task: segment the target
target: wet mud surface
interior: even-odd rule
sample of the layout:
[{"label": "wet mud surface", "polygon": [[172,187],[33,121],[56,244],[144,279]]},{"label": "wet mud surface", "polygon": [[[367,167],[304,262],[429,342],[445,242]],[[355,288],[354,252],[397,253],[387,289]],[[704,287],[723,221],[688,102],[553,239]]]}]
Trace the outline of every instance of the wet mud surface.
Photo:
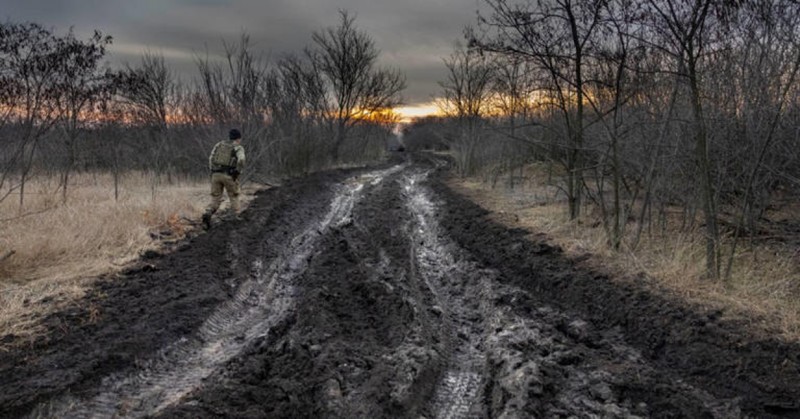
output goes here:
[{"label": "wet mud surface", "polygon": [[800,345],[752,335],[724,317],[651,292],[634,281],[617,281],[576,267],[556,248],[530,238],[530,233],[494,224],[484,210],[449,189],[444,181],[449,173],[446,159],[423,155],[397,155],[380,166],[315,174],[260,193],[241,219],[218,223],[212,229],[160,254],[151,254],[123,274],[102,278],[81,304],[43,319],[50,333],[0,356],[0,417],[68,417],[247,418],[310,417],[509,418],[524,417],[673,418],[800,417]]}]

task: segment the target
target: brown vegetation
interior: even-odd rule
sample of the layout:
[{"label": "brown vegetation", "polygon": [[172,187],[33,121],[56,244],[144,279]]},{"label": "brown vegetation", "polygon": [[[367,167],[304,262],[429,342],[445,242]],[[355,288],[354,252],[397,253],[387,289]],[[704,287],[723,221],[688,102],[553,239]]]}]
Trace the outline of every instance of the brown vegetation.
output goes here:
[{"label": "brown vegetation", "polygon": [[[752,243],[737,250],[730,281],[725,283],[710,281],[705,277],[705,268],[703,232],[699,224],[692,230],[681,229],[680,210],[673,212],[664,228],[656,227],[645,234],[636,249],[624,246],[616,252],[609,245],[607,236],[601,224],[599,211],[589,211],[576,220],[570,220],[558,198],[558,190],[547,181],[546,165],[531,165],[524,168],[523,180],[514,189],[503,186],[492,187],[491,183],[475,179],[455,179],[450,182],[452,186],[492,212],[494,220],[510,226],[526,228],[564,249],[567,255],[596,270],[609,270],[615,277],[623,280],[638,278],[657,290],[673,293],[699,305],[720,308],[733,315],[745,318],[758,331],[763,329],[780,330],[787,339],[800,340],[800,243],[779,241],[779,238],[797,240],[789,231],[771,236],[771,240]],[[732,241],[728,235],[722,242],[723,249],[729,249]],[[631,227],[623,243],[630,242],[636,229]],[[774,219],[781,219],[780,214],[774,214]]]},{"label": "brown vegetation", "polygon": [[[508,199],[528,204],[515,208],[513,216],[556,237],[579,254],[590,253],[626,272],[646,271],[685,295],[705,299],[726,300],[726,304],[777,315],[785,332],[797,336],[797,251],[798,213],[785,210],[800,205],[800,153],[797,146],[797,128],[800,117],[800,10],[792,0],[727,2],[715,0],[581,1],[486,0],[476,26],[467,30],[468,49],[459,48],[447,65],[448,79],[442,84],[445,109],[471,109],[414,122],[405,133],[407,148],[449,150],[461,175],[515,191]],[[531,164],[538,187],[517,189],[531,178]]]},{"label": "brown vegetation", "polygon": [[[113,180],[110,175],[81,175],[72,177],[70,188],[70,204],[62,205],[56,191],[59,179],[39,178],[29,186],[26,199],[29,215],[0,220],[0,253],[14,252],[0,263],[0,329],[18,336],[35,336],[35,317],[77,301],[98,276],[117,272],[147,252],[181,240],[197,229],[197,221],[208,201],[208,183],[189,179],[175,180],[173,184],[160,186],[158,195],[152,196],[150,176],[140,173],[130,173],[121,181],[119,199],[115,201]],[[0,214],[16,214],[16,200],[0,201]],[[246,187],[242,203],[247,204],[252,197],[253,187]]]}]

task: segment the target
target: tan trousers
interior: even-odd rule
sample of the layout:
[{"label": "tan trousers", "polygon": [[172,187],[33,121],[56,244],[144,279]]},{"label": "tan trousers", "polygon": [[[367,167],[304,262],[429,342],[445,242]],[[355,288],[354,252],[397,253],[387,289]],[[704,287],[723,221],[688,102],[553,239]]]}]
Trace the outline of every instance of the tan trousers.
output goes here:
[{"label": "tan trousers", "polygon": [[206,214],[214,214],[219,208],[222,201],[223,190],[225,190],[230,200],[230,205],[236,215],[240,212],[240,203],[239,199],[240,193],[240,187],[239,182],[234,180],[228,173],[218,173],[214,172],[211,177],[211,195],[212,199],[211,203],[206,210]]}]

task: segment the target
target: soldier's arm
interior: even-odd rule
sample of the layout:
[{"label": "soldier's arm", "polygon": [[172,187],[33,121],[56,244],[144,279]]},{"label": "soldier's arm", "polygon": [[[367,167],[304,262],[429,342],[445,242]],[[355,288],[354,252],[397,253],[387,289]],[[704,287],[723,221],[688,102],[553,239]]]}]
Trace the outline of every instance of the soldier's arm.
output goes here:
[{"label": "soldier's arm", "polygon": [[244,148],[240,146],[239,146],[237,147],[236,147],[237,169],[241,171],[244,167],[246,163],[245,156]]},{"label": "soldier's arm", "polygon": [[208,161],[208,166],[209,170],[213,170],[212,157],[213,157],[217,147],[219,146],[219,143],[216,143],[209,154]]}]

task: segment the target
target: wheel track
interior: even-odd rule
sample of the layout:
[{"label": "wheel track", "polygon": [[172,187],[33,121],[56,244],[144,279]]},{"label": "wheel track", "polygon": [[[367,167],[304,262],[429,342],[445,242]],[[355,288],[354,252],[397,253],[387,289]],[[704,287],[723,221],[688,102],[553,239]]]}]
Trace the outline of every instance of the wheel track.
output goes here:
[{"label": "wheel track", "polygon": [[[329,412],[334,417],[383,417],[391,412],[402,412],[411,417],[416,416],[429,392],[425,383],[431,383],[438,370],[441,349],[437,343],[439,322],[427,309],[430,296],[419,292],[416,282],[409,278],[409,239],[404,228],[398,228],[408,216],[400,190],[403,173],[382,184],[380,189],[370,189],[366,198],[360,202],[351,222],[337,230],[337,235],[346,245],[342,246],[353,256],[338,255],[347,258],[355,257],[361,266],[353,277],[338,280],[351,286],[371,288],[380,283],[379,289],[368,292],[370,298],[384,298],[401,302],[402,308],[396,306],[392,309],[407,313],[398,317],[401,332],[395,334],[396,341],[389,346],[382,346],[386,341],[373,341],[371,337],[365,337],[365,346],[346,350],[355,360],[371,362],[379,359],[382,366],[372,371],[375,375],[371,384],[363,381],[363,371],[340,370],[334,383],[330,383],[334,391],[324,391]],[[392,401],[389,406],[380,404],[374,387],[384,385],[386,390],[382,395]],[[355,343],[345,338],[341,343],[345,348]],[[378,209],[384,213],[379,217],[372,213]],[[385,223],[390,218],[396,223]]]},{"label": "wheel track", "polygon": [[[414,275],[429,289],[443,313],[449,361],[429,405],[430,416],[440,418],[520,417],[524,416],[559,417],[579,416],[636,418],[645,407],[621,403],[613,389],[631,379],[633,374],[642,374],[651,379],[659,374],[636,351],[624,344],[622,337],[612,333],[597,341],[588,342],[596,348],[584,347],[584,330],[592,327],[585,322],[534,302],[526,292],[514,286],[499,283],[497,271],[479,268],[468,254],[447,237],[438,224],[438,205],[431,199],[432,193],[424,184],[430,171],[420,171],[404,177],[403,185],[407,206],[414,219],[409,228]],[[682,394],[693,404],[703,405],[712,418],[739,417],[735,401],[715,399],[705,392],[673,378],[655,378],[659,384]],[[522,306],[529,314],[523,316],[504,301],[526,301]]]},{"label": "wheel track", "polygon": [[[104,379],[99,394],[88,400],[69,396],[41,405],[30,414],[30,418],[51,417],[97,418],[116,417],[142,417],[160,412],[203,384],[203,380],[239,353],[254,339],[266,337],[270,329],[291,316],[296,295],[292,281],[304,271],[320,237],[334,228],[350,222],[353,206],[360,198],[365,184],[377,185],[387,176],[404,168],[399,165],[389,169],[372,172],[349,179],[339,186],[326,214],[292,239],[282,254],[275,258],[266,269],[261,259],[254,260],[252,267],[252,278],[240,285],[232,300],[224,304],[205,321],[194,337],[184,338],[162,349],[154,358],[141,362],[135,372],[124,376],[113,375]],[[238,264],[238,251],[228,248],[234,257],[232,263]]]},{"label": "wheel track", "polygon": [[[436,218],[436,205],[432,202],[426,189],[420,185],[431,174],[431,170],[412,173],[403,179],[403,188],[407,209],[412,215],[413,220],[409,227],[411,247],[411,263],[415,277],[420,278],[434,297],[444,319],[446,349],[450,352],[448,365],[429,404],[432,415],[437,418],[481,418],[487,416],[483,403],[484,371],[485,357],[481,349],[483,345],[483,320],[489,317],[490,299],[480,297],[488,290],[493,272],[477,269],[473,264],[465,262],[459,251],[440,231]],[[477,295],[470,295],[477,290]]]},{"label": "wheel track", "polygon": [[[472,254],[476,249],[457,245],[454,231],[446,231],[443,210],[449,200],[439,200],[428,180],[433,170],[426,164],[398,174],[403,166],[350,179],[338,185],[324,214],[317,203],[316,219],[299,231],[284,249],[270,260],[263,256],[268,248],[227,246],[227,260],[234,272],[249,272],[230,300],[205,320],[200,334],[171,344],[150,360],[141,363],[137,374],[109,376],[102,385],[108,386],[95,398],[66,397],[40,408],[31,417],[139,417],[153,414],[171,418],[181,406],[184,417],[199,417],[189,412],[201,412],[209,417],[218,412],[242,412],[196,396],[201,392],[226,391],[248,379],[245,369],[259,375],[250,356],[253,349],[269,348],[270,356],[298,350],[313,352],[307,365],[331,365],[331,370],[322,369],[324,388],[301,401],[318,407],[281,412],[326,412],[335,417],[396,417],[395,411],[407,417],[636,417],[661,413],[630,397],[627,389],[678,393],[690,406],[704,406],[706,410],[685,410],[666,404],[666,412],[701,412],[719,418],[742,416],[736,400],[716,399],[707,392],[688,385],[672,373],[666,376],[626,343],[619,331],[597,330],[573,314],[555,310],[533,290],[510,284],[493,269],[480,269]],[[320,323],[306,322],[303,330],[287,319],[302,318],[297,304],[308,290],[324,288],[330,278],[346,284],[327,296],[345,309],[327,314],[347,312],[347,295],[362,298],[359,316],[376,314],[369,300],[387,295],[414,314],[390,321],[348,323],[358,326],[405,326],[389,340],[378,336],[364,351],[345,351],[366,341],[352,334],[340,339],[309,341],[302,334]],[[296,392],[317,381],[304,377],[302,367],[289,386]],[[268,407],[240,394],[232,403],[245,401],[249,412]],[[530,270],[531,282],[551,280],[547,273]],[[396,216],[408,221],[399,230],[386,221]],[[342,256],[350,258],[347,263],[327,265],[319,259],[330,261]],[[240,370],[230,369],[232,358],[245,359]],[[234,379],[227,388],[214,380],[227,376]],[[302,301],[309,313],[320,300]],[[288,323],[293,329],[278,334],[274,332]],[[379,183],[393,186],[372,194]],[[332,351],[324,347],[326,341],[338,344]],[[266,364],[291,357],[265,358]],[[385,211],[382,217],[371,217],[374,210]],[[248,384],[265,388],[263,379]],[[370,195],[390,202],[362,199]],[[314,277],[307,290],[302,280]],[[375,327],[364,334],[390,329]],[[202,402],[207,409],[190,410]],[[390,365],[373,362],[383,357]],[[303,347],[292,342],[317,343]],[[338,275],[325,276],[338,269]]]}]

